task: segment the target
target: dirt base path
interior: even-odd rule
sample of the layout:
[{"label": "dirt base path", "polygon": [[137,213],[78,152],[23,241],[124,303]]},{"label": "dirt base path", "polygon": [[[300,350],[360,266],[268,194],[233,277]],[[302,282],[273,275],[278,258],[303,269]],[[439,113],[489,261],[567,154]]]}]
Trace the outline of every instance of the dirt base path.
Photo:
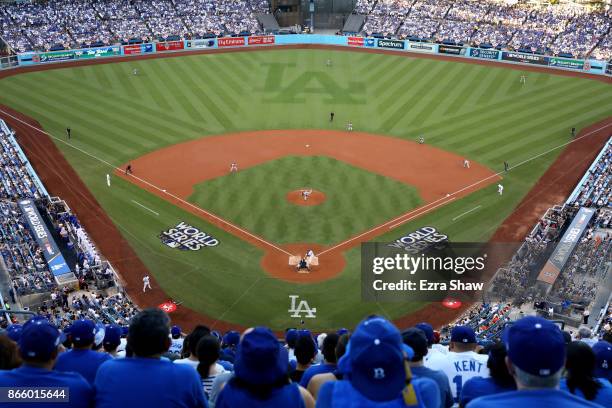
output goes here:
[{"label": "dirt base path", "polygon": [[[435,147],[397,138],[358,132],[314,130],[278,130],[245,132],[207,137],[170,146],[130,161],[134,173],[128,176],[117,170],[115,174],[202,218],[219,226],[229,232],[266,250],[261,266],[272,277],[292,282],[306,283],[319,282],[332,278],[342,271],[344,263],[343,252],[390,230],[430,210],[471,193],[499,180],[499,176],[485,166],[474,162],[469,169],[463,167],[464,157]],[[420,196],[425,202],[424,206],[410,211],[388,222],[327,248],[316,245],[320,264],[312,274],[298,274],[288,263],[289,256],[304,255],[290,246],[282,247],[192,204],[187,201],[197,184],[230,174],[230,165],[235,162],[240,170],[290,155],[301,156],[327,156],[416,187]],[[305,244],[297,242],[295,248],[302,248]]]}]

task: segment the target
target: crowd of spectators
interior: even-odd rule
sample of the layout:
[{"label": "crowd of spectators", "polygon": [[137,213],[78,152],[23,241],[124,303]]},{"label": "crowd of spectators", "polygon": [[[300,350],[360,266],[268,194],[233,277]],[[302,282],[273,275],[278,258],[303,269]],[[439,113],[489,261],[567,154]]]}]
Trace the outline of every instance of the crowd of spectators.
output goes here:
[{"label": "crowd of spectators", "polygon": [[588,171],[586,178],[583,182],[578,193],[574,198],[570,204],[588,207],[595,207],[599,208],[606,207],[612,207],[612,189],[611,185],[612,177],[612,140],[606,146],[604,152],[600,158]]},{"label": "crowd of spectators", "polygon": [[0,35],[16,53],[32,50],[53,50],[108,45],[123,42],[165,39],[198,38],[210,35],[235,35],[241,33],[260,33],[260,27],[253,13],[267,12],[269,6],[267,1],[257,0],[250,2],[246,0],[188,0],[184,1],[166,0],[68,0],[51,0],[43,2],[29,2],[3,3],[0,7]]},{"label": "crowd of spectators", "polygon": [[606,60],[612,58],[612,49],[609,31],[612,19],[607,11],[592,11],[575,4],[552,4],[546,5],[526,3],[509,4],[505,2],[478,0],[444,1],[420,0],[379,0],[371,10],[369,2],[358,2],[355,8],[355,13],[368,15],[362,31],[366,35],[415,39],[441,42],[467,44],[476,46],[491,47],[565,56],[586,57],[592,52],[595,57]]},{"label": "crowd of spectators", "polygon": [[[223,335],[203,325],[197,325],[186,337],[160,309],[146,309],[133,316],[127,327],[114,324],[100,325],[87,318],[79,318],[62,327],[43,316],[35,316],[22,325],[13,324],[0,334],[0,387],[67,387],[70,400],[61,404],[67,408],[96,407],[165,407],[173,405],[194,408],[257,407],[376,407],[405,406],[429,408],[449,408],[454,405],[467,408],[533,406],[548,406],[598,408],[610,406],[612,401],[612,368],[608,364],[612,356],[612,346],[607,335],[602,339],[580,336],[574,339],[555,324],[541,317],[527,316],[504,326],[499,340],[481,342],[472,328],[463,322],[448,328],[448,345],[439,343],[440,333],[425,321],[400,331],[393,323],[380,316],[368,316],[352,330],[343,329],[315,335],[306,329],[287,329],[283,341],[265,327],[250,328],[241,333],[232,330]],[[469,321],[478,321],[492,313],[503,316],[506,305],[491,305],[474,311]],[[13,407],[20,403],[5,402],[2,406]],[[37,406],[56,406],[40,401]]]}]

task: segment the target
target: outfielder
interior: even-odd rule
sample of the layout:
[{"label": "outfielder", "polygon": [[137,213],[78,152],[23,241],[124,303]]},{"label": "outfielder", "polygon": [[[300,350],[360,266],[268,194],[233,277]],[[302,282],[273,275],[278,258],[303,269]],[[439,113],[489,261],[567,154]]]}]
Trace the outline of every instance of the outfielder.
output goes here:
[{"label": "outfielder", "polygon": [[233,162],[230,167],[230,172],[237,172],[238,170],[238,168],[237,163]]},{"label": "outfielder", "polygon": [[134,68],[132,73],[133,73],[134,76],[137,76],[139,72],[139,70],[135,68]]},{"label": "outfielder", "polygon": [[497,189],[498,187],[498,194],[501,196],[503,193],[503,189],[504,189],[503,185],[499,184],[498,183]]},{"label": "outfielder", "polygon": [[143,278],[143,293],[147,291],[146,290],[147,288],[151,290],[152,288],[150,284],[150,277],[147,275],[146,274]]},{"label": "outfielder", "polygon": [[527,84],[526,83],[526,79],[527,79],[526,75],[521,75],[520,79],[520,83],[523,85]]},{"label": "outfielder", "polygon": [[327,67],[331,67],[332,65],[332,61],[331,59],[327,59],[326,64]]}]

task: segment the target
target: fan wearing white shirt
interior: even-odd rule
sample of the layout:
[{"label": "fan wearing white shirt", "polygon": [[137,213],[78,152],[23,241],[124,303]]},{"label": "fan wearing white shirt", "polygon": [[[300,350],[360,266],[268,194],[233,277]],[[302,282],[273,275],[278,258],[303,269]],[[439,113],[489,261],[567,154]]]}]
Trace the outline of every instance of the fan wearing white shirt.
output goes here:
[{"label": "fan wearing white shirt", "polygon": [[457,403],[463,384],[468,380],[477,376],[485,378],[489,376],[489,370],[487,366],[488,355],[479,355],[474,351],[477,346],[476,338],[474,330],[468,326],[455,326],[451,332],[451,341],[449,347],[449,352],[445,355],[440,354],[433,356],[424,364],[431,369],[443,371],[448,377],[454,399]]}]

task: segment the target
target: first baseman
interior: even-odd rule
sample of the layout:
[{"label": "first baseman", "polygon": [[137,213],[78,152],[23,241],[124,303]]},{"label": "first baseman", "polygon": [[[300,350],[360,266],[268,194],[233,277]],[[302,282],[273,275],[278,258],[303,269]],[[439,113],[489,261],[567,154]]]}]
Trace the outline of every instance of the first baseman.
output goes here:
[{"label": "first baseman", "polygon": [[147,275],[146,274],[143,278],[143,293],[147,291],[146,290],[147,288],[151,290],[152,288],[150,284],[150,277]]}]

